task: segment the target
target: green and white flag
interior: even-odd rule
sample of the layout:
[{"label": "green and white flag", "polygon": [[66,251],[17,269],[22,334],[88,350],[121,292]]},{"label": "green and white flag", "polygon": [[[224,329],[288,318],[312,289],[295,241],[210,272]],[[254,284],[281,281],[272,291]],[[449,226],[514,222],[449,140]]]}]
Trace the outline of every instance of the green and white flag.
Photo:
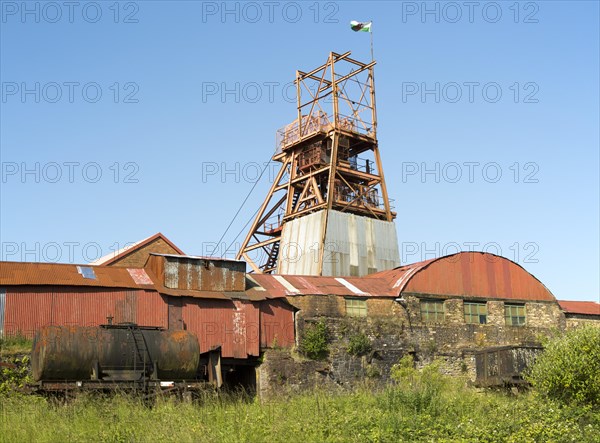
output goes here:
[{"label": "green and white flag", "polygon": [[365,32],[372,32],[372,22],[365,22],[351,21],[350,24],[352,30],[356,32],[360,31]]}]

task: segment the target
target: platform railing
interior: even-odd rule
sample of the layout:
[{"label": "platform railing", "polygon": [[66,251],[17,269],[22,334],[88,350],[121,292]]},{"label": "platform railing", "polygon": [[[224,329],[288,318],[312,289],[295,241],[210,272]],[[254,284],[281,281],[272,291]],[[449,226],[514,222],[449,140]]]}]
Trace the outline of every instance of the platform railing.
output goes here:
[{"label": "platform railing", "polygon": [[[276,134],[276,155],[280,153],[287,147],[295,143],[304,138],[319,132],[329,132],[333,127],[333,116],[322,112],[318,112],[314,114],[302,116],[302,124],[300,129],[297,119],[293,122],[279,129]],[[339,114],[337,118],[337,127],[342,130],[368,136],[375,138],[375,133],[374,128],[372,124],[364,121],[358,116],[348,116]]]}]

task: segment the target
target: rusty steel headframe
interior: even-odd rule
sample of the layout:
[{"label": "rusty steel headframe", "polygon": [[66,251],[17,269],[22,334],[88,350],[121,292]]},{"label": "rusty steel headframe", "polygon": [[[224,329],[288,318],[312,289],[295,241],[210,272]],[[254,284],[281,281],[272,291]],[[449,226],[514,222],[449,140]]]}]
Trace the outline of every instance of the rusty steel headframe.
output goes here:
[{"label": "rusty steel headframe", "polygon": [[[308,72],[297,71],[295,82],[297,93],[297,119],[278,131],[273,160],[283,163],[242,244],[236,258],[246,260],[254,273],[272,273],[277,270],[283,226],[287,222],[319,210],[334,210],[392,222],[396,215],[391,209],[378,148],[374,74],[375,61],[365,63],[352,59],[349,51],[340,55],[332,51],[324,64]],[[324,253],[324,240],[319,246],[319,259],[321,263]],[[363,153],[370,157],[365,159],[357,157]],[[250,257],[258,252],[262,255],[257,258]]]}]

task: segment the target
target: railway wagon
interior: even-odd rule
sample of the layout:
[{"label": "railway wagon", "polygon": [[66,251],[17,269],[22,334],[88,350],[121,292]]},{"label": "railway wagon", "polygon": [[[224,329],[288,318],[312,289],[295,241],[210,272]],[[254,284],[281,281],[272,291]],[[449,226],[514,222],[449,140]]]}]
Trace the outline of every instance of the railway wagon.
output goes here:
[{"label": "railway wagon", "polygon": [[32,374],[36,390],[44,392],[52,391],[133,389],[146,391],[157,390],[191,390],[204,387],[211,382],[220,387],[221,381],[219,355],[201,355],[197,336],[187,331],[176,331],[155,327],[141,326],[131,323],[105,324],[97,327],[51,326],[41,328],[35,335],[31,356]]}]

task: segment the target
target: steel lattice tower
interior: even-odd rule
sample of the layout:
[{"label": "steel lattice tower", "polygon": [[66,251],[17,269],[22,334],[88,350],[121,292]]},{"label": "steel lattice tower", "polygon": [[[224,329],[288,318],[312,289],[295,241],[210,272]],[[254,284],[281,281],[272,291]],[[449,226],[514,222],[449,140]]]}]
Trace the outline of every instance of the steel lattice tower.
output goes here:
[{"label": "steel lattice tower", "polygon": [[282,164],[236,258],[246,260],[254,272],[320,275],[362,275],[400,265],[394,219],[396,215],[390,205],[378,145],[374,74],[375,61],[366,64],[350,58],[350,52],[340,54],[331,52],[325,64],[309,72],[297,71],[295,82],[297,93],[297,119],[277,132],[276,149],[273,160]]}]

